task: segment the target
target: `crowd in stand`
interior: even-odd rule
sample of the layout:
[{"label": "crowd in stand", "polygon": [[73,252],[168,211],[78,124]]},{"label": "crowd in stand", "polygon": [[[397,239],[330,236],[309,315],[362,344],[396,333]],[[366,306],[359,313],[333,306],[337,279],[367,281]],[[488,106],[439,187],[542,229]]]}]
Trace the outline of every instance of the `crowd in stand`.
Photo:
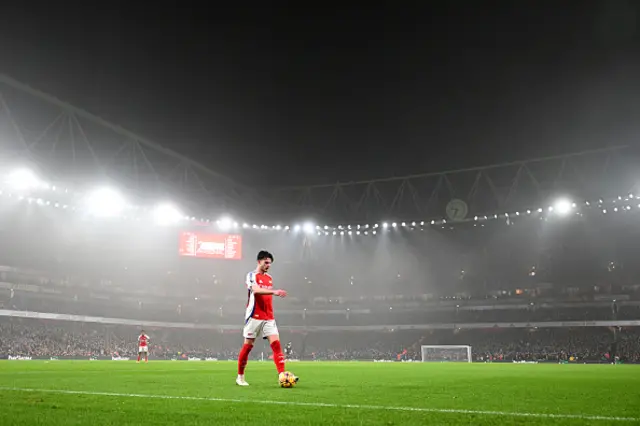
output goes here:
[{"label": "crowd in stand", "polygon": [[37,324],[30,322],[26,324],[13,322],[0,322],[0,353],[4,356],[72,356],[78,356],[105,355],[105,344],[104,337],[95,330],[74,330],[54,325],[48,325],[43,323]]},{"label": "crowd in stand", "polygon": [[[350,305],[320,306],[308,308],[284,306],[279,302],[278,320],[281,325],[345,326],[370,325],[375,318],[376,325],[394,324],[405,325],[449,323],[453,324],[483,322],[491,323],[510,322],[583,321],[640,320],[640,302],[601,302],[588,304],[572,303],[526,303],[489,301],[480,306],[471,305],[465,306],[461,300],[459,305],[434,302],[430,305],[402,305],[399,301],[385,303],[397,303],[391,308],[380,303],[361,304],[360,308],[349,308]],[[209,324],[236,324],[241,321],[246,300],[239,298],[223,300],[200,299],[191,301],[189,305],[177,304],[171,305],[169,301],[134,300],[77,298],[70,296],[64,301],[42,292],[4,291],[0,290],[0,309],[123,318],[145,321],[156,321],[160,318],[164,321]]]},{"label": "crowd in stand", "polygon": [[612,361],[615,356],[629,362],[640,362],[640,334],[637,329],[623,330],[613,330],[601,328],[595,329],[588,328],[576,329],[556,328],[558,329],[539,329],[525,332],[517,331],[512,331],[500,333],[483,333],[475,339],[469,338],[468,341],[475,342],[474,347],[475,359],[479,361],[511,360],[524,361],[566,361],[573,360],[589,362]]},{"label": "crowd in stand", "polygon": [[[321,332],[302,335],[283,335],[283,339],[292,340],[296,358],[322,360],[421,360],[421,345],[472,345],[474,361],[546,361],[609,362],[615,356],[626,362],[640,362],[640,331],[636,329],[616,330],[605,328],[590,328],[558,329],[534,329],[433,331],[425,334],[415,331],[349,333],[341,332]],[[0,356],[65,357],[136,356],[138,329],[126,326],[106,326],[84,323],[30,320],[2,320],[0,324]],[[222,334],[209,331],[157,329],[146,332],[151,336],[150,355],[152,359],[179,359],[191,357],[226,359],[236,359],[240,340],[237,334]],[[258,341],[258,349],[252,355],[257,358],[270,356],[269,349],[261,350]]]},{"label": "crowd in stand", "polygon": [[[63,357],[72,357],[133,356],[137,354],[138,346],[137,338],[139,331],[131,327],[105,326],[94,324],[66,322],[54,322],[34,320],[12,320],[8,321],[0,321],[0,356]],[[236,355],[232,352],[222,349],[222,341],[218,339],[207,339],[217,341],[218,345],[204,343],[207,334],[200,332],[190,332],[186,333],[174,330],[154,330],[151,335],[150,355],[158,359],[169,359],[194,354],[205,357],[222,357]]]}]

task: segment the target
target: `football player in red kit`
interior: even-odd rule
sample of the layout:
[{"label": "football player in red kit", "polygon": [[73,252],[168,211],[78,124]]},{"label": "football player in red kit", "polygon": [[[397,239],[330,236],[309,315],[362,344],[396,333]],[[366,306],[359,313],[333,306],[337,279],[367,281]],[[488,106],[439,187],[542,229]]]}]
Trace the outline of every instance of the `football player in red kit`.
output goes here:
[{"label": "football player in red kit", "polygon": [[282,350],[274,315],[272,299],[274,295],[283,298],[287,296],[287,291],[279,289],[273,289],[273,279],[268,273],[273,261],[273,255],[266,251],[260,251],[257,256],[257,269],[247,274],[246,283],[248,294],[248,298],[245,315],[245,323],[243,331],[244,344],[240,351],[238,361],[238,375],[236,381],[237,385],[248,386],[244,374],[249,355],[256,339],[261,336],[268,340],[272,349],[274,362],[279,375],[285,371],[285,358]]},{"label": "football player in red kit", "polygon": [[145,363],[148,362],[148,349],[149,337],[145,334],[144,330],[141,330],[141,333],[138,339],[139,348],[137,362],[139,363],[141,359],[141,355],[144,354],[145,358]]}]

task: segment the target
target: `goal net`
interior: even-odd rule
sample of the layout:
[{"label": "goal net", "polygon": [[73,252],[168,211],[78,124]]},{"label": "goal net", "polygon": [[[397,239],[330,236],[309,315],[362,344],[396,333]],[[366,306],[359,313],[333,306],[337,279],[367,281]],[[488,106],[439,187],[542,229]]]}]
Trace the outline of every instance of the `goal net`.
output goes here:
[{"label": "goal net", "polygon": [[422,362],[472,362],[472,357],[471,346],[463,345],[439,345],[434,346],[426,345],[421,345]]}]

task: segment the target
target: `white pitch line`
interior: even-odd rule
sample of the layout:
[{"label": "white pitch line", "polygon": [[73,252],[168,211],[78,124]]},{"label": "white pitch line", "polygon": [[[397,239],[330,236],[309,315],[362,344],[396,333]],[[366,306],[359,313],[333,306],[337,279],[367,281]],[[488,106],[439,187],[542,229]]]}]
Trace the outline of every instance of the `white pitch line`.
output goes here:
[{"label": "white pitch line", "polygon": [[[121,369],[109,370],[109,372],[128,373],[128,372],[135,373],[143,373],[166,372],[175,372],[198,371],[207,372],[211,370],[197,368],[179,369],[152,369],[146,370],[142,367],[139,369]],[[63,372],[61,370],[33,370],[31,371],[0,371],[0,376],[25,375],[37,375],[50,373],[54,374]],[[104,370],[74,370],[72,373],[80,374],[93,373],[104,373]],[[70,372],[65,369],[64,373],[68,375]]]},{"label": "white pitch line", "polygon": [[264,400],[248,400],[225,398],[163,395],[85,391],[7,387],[0,387],[0,391],[11,391],[20,392],[99,396],[116,397],[198,401],[215,402],[244,403],[313,407],[347,409],[414,412],[452,414],[479,415],[510,417],[542,418],[551,419],[565,419],[618,422],[640,422],[640,418],[590,415],[513,412],[478,410],[454,409],[447,409],[416,407],[390,406],[344,404]]}]

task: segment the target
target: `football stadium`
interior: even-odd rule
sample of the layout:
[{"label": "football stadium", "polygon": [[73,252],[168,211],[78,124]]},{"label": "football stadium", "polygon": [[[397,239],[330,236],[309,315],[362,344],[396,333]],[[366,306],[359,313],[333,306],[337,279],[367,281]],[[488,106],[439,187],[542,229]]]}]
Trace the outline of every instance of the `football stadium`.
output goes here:
[{"label": "football stadium", "polygon": [[[640,192],[635,148],[623,146],[455,170],[328,184],[261,189],[233,181],[197,161],[3,74],[0,83],[0,425],[249,424],[257,418],[264,424],[475,425],[531,424],[536,425],[640,424],[640,263]],[[268,341],[257,339],[247,365],[248,388],[235,385],[247,297],[244,277],[255,268],[256,254],[265,248],[273,254],[273,284],[288,291],[288,297],[272,301],[289,371],[301,379],[288,389],[279,385]],[[148,362],[139,362],[139,335],[148,336]]]}]

